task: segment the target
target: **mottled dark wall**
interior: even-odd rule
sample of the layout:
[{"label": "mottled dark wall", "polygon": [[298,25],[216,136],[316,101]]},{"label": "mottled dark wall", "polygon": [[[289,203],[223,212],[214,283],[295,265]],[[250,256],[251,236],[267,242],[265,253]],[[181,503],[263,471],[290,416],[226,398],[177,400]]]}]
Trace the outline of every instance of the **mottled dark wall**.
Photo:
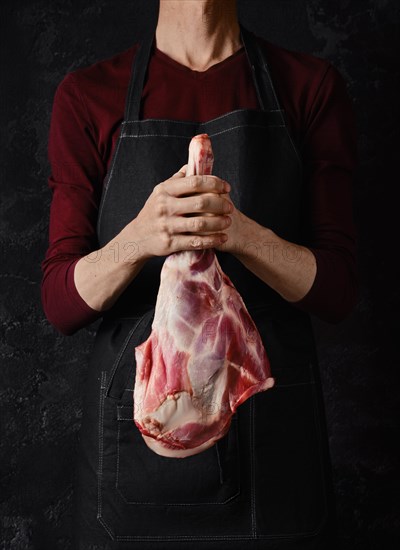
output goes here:
[{"label": "mottled dark wall", "polygon": [[[68,338],[60,335],[45,320],[40,303],[40,264],[46,249],[50,194],[48,189],[47,138],[52,103],[56,86],[67,72],[130,47],[150,19],[155,22],[157,4],[141,0],[98,0],[82,3],[70,0],[2,0],[2,45],[1,246],[2,250],[0,319],[1,333],[0,402],[1,410],[1,481],[0,504],[2,550],[51,550],[71,548],[70,537],[73,468],[81,414],[81,388],[86,375],[87,358],[97,323]],[[352,316],[337,326],[315,321],[326,404],[340,525],[342,549],[393,549],[399,542],[399,476],[395,469],[396,419],[398,412],[396,308],[399,304],[398,277],[392,263],[398,256],[396,241],[386,242],[397,226],[397,204],[391,196],[398,181],[397,159],[399,155],[398,128],[398,66],[399,0],[243,0],[239,2],[241,21],[258,34],[285,47],[308,52],[330,59],[347,80],[359,121],[361,162],[355,186],[355,213],[359,230],[360,300]]]}]

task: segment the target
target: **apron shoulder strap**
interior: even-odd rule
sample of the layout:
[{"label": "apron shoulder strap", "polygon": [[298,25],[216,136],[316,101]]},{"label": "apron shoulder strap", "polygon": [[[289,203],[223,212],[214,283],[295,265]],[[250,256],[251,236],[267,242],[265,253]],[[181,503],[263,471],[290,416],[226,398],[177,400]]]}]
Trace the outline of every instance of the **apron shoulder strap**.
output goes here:
[{"label": "apron shoulder strap", "polygon": [[145,78],[154,38],[154,33],[149,33],[139,42],[139,46],[134,57],[132,65],[130,81],[126,98],[124,120],[127,121],[139,120],[140,106],[141,99]]},{"label": "apron shoulder strap", "polygon": [[[257,93],[259,102],[262,110],[271,111],[280,111],[281,109],[272,81],[267,61],[258,41],[254,34],[239,23],[241,32],[241,36],[252,72],[253,78]],[[155,32],[147,33],[139,43],[139,47],[134,57],[131,72],[131,76],[126,99],[125,108],[124,121],[130,121],[139,120],[140,106],[141,98],[147,69],[154,39]]]},{"label": "apron shoulder strap", "polygon": [[255,85],[261,109],[266,111],[281,110],[281,108],[273,85],[267,60],[265,55],[254,33],[245,28],[241,23],[239,23],[241,31],[242,42],[244,44],[250,66],[253,74],[253,78]]}]

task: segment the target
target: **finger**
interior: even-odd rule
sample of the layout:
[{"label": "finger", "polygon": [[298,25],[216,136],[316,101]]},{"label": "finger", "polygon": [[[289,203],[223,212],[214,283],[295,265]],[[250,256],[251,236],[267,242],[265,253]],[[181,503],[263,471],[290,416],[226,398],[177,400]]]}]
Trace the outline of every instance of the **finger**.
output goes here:
[{"label": "finger", "polygon": [[218,195],[207,193],[186,197],[182,197],[178,198],[172,197],[169,198],[169,209],[172,215],[187,215],[203,213],[208,213],[220,215],[228,214],[232,212],[232,204],[226,199],[222,198]]},{"label": "finger", "polygon": [[182,196],[187,196],[199,193],[209,192],[214,193],[227,193],[230,189],[229,184],[217,176],[213,175],[193,175],[185,177],[180,176],[171,179],[166,182],[166,188],[169,194],[177,197]]},{"label": "finger", "polygon": [[174,251],[187,250],[197,250],[216,247],[226,242],[228,238],[226,234],[220,233],[216,233],[218,234],[203,236],[177,236],[174,240]]},{"label": "finger", "polygon": [[[187,170],[188,164],[186,164],[182,166],[177,172],[172,175],[172,178],[182,178],[186,176],[186,172]],[[166,181],[168,181],[167,179]]]},{"label": "finger", "polygon": [[198,216],[188,218],[184,217],[178,217],[174,225],[175,227],[175,233],[190,233],[194,234],[203,233],[214,233],[222,231],[230,226],[232,222],[231,218],[228,216],[214,216],[210,217]]}]

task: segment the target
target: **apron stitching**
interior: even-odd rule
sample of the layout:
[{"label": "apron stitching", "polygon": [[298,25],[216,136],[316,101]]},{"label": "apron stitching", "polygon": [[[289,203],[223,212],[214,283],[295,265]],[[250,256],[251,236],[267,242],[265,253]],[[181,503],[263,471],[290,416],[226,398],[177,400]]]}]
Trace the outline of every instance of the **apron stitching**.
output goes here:
[{"label": "apron stitching", "polygon": [[228,499],[222,502],[211,502],[189,503],[162,503],[142,501],[133,501],[127,500],[127,498],[123,495],[119,489],[117,489],[121,497],[125,502],[126,504],[131,505],[141,505],[168,506],[179,507],[186,506],[184,507],[193,506],[197,506],[224,505],[232,500],[238,496],[241,492],[238,492],[234,495]]},{"label": "apron stitching", "polygon": [[[302,162],[298,151],[294,143],[291,135],[287,127],[287,125],[283,114],[283,110],[281,109],[277,111],[280,112],[282,122],[288,136],[300,166],[302,166]],[[268,79],[275,99],[278,106],[280,105],[271,79],[270,73],[268,69],[268,65],[264,62],[264,69]]]},{"label": "apron stitching", "polygon": [[326,478],[322,453],[322,446],[324,438],[323,439],[322,432],[320,423],[319,408],[317,402],[317,397],[315,381],[314,382],[313,388],[314,414],[314,421],[315,425],[318,435],[318,453],[320,465],[321,479],[322,487],[324,496],[324,500],[325,510],[324,515],[321,521],[322,525],[324,523],[328,515],[328,505],[326,485]]},{"label": "apron stitching", "polygon": [[[172,541],[189,540],[196,541],[209,540],[222,541],[245,540],[254,540],[254,538],[245,535],[219,536],[203,536],[205,537],[187,536],[182,535],[175,537],[164,536],[160,537],[152,536],[124,536],[117,536],[112,540],[122,541],[131,541],[136,540],[140,541],[144,540],[149,541]],[[259,535],[258,539],[280,539],[292,539],[293,535],[277,535],[275,536]],[[310,535],[304,535],[296,536],[296,538],[310,538],[319,533],[317,532]]]},{"label": "apron stitching", "polygon": [[106,372],[104,371],[102,371],[101,380],[101,389],[105,389],[106,385],[105,387],[106,379]]},{"label": "apron stitching", "polygon": [[101,487],[103,464],[103,432],[104,410],[104,393],[106,381],[106,372],[102,370],[101,374],[100,395],[100,405],[98,442],[99,444],[99,463],[97,475],[98,475],[98,503],[97,518],[112,540],[115,540],[113,534],[107,525],[104,521],[102,517],[102,506]]},{"label": "apron stitching", "polygon": [[98,512],[97,516],[101,517],[102,510],[101,493],[101,484],[102,470],[103,448],[103,429],[102,431],[103,421],[102,417],[103,411],[103,403],[104,393],[103,391],[104,387],[105,375],[105,371],[101,372],[100,397],[100,405],[99,418],[98,431],[99,429],[98,438],[99,452],[99,456],[98,473],[97,471],[98,479]]},{"label": "apron stitching", "polygon": [[218,447],[218,442],[216,442],[215,445],[215,447],[217,458],[219,470],[220,482],[221,486],[223,483],[223,473],[221,465],[219,452]]},{"label": "apron stitching", "polygon": [[222,535],[208,536],[206,535],[201,537],[197,536],[183,535],[174,537],[166,536],[142,536],[144,537],[136,536],[124,536],[116,536],[114,540],[121,541],[143,540],[164,541],[168,541],[191,540],[195,541],[210,540],[221,541],[244,540],[253,540],[253,538],[245,535],[238,535],[226,536]]},{"label": "apron stitching", "polygon": [[115,487],[119,492],[118,483],[119,485],[119,480],[120,460],[120,428],[121,424],[117,422],[118,427],[117,434],[117,460],[116,473],[116,477]]},{"label": "apron stitching", "polygon": [[[143,57],[144,46],[144,42],[140,41],[138,49],[133,59],[133,65],[131,69],[131,75],[128,88],[127,97],[124,114],[124,118],[130,117],[130,113],[133,108],[132,106],[136,101],[133,90],[134,86],[138,80],[140,84],[140,73],[138,77],[138,75],[140,68],[139,66]],[[143,80],[140,85],[143,86]],[[140,108],[140,97],[139,99],[139,106]]]},{"label": "apron stitching", "polygon": [[255,466],[254,461],[254,402],[253,397],[250,400],[250,409],[251,413],[250,430],[251,446],[250,444],[251,454],[251,512],[252,534],[253,538],[257,538],[256,514],[255,499],[255,474],[254,470]]},{"label": "apron stitching", "polygon": [[109,527],[103,519],[104,518],[100,517],[98,518],[100,523],[109,535],[112,540],[116,540],[119,538],[114,537],[114,536],[112,532]]},{"label": "apron stitching", "polygon": [[209,124],[215,121],[220,120],[229,116],[233,114],[233,113],[237,113],[246,111],[263,112],[283,112],[283,109],[270,109],[266,110],[258,109],[238,109],[231,111],[213,119],[209,120],[205,122],[187,121],[183,121],[167,119],[155,119],[153,118],[141,120],[140,119],[136,120],[125,120],[120,124],[124,125],[130,123],[134,123],[138,122],[143,123],[152,121],[159,122],[172,122],[175,124],[183,124],[190,125],[195,124],[200,125]]},{"label": "apron stitching", "polygon": [[299,532],[287,534],[283,534],[263,535],[262,534],[258,535],[258,538],[263,539],[276,539],[305,538],[312,537],[318,535],[321,531],[324,525],[327,518],[327,512],[325,511],[321,521],[314,531],[304,532]]},{"label": "apron stitching", "polygon": [[[264,62],[263,67],[268,79],[270,86],[270,90],[271,88],[277,106],[280,106],[280,102],[279,102],[273,85],[270,74],[269,72],[267,63]],[[285,124],[285,121],[283,117],[281,117],[282,119],[283,124]],[[282,109],[278,109],[275,111],[280,112],[282,111]]]},{"label": "apron stitching", "polygon": [[[238,125],[228,129],[220,131],[212,134],[208,134],[210,138],[221,134],[226,133],[238,128],[249,128],[247,127],[256,128],[260,128],[265,129],[286,127],[283,125]],[[192,139],[188,136],[169,134],[140,134],[142,135],[134,134],[126,134],[120,138],[133,138],[156,137],[172,137],[177,138]]]},{"label": "apron stitching", "polygon": [[133,335],[137,328],[143,320],[144,316],[138,319],[138,320],[129,332],[119,352],[111,370],[110,377],[107,389],[106,394],[109,394],[112,386],[113,379],[116,373],[119,364],[123,354],[128,346]]},{"label": "apron stitching", "polygon": [[[97,225],[98,228],[100,228],[101,218],[102,220],[102,215],[109,187],[113,176],[117,158],[121,142],[121,139],[118,139],[118,143],[115,152],[112,163],[111,171],[108,179],[105,186],[103,195],[101,199],[101,201],[98,218]],[[121,137],[120,135],[119,138]]]},{"label": "apron stitching", "polygon": [[259,84],[256,77],[256,66],[251,62],[250,61],[251,68],[253,75],[253,80],[259,104],[261,107],[263,111],[265,106],[263,100],[262,95]]},{"label": "apron stitching", "polygon": [[123,495],[119,489],[117,489],[123,500],[129,505],[144,505],[167,506],[179,507],[184,506],[195,506],[224,505],[232,500],[238,496],[241,492],[238,492],[234,495],[228,499],[222,502],[211,502],[189,503],[162,503],[162,504],[154,502],[140,501],[130,501]]},{"label": "apron stitching", "polygon": [[[113,537],[111,532],[105,522],[101,521],[102,524],[113,540],[122,541],[144,540],[151,541],[163,541],[194,540],[198,541],[207,540],[224,540],[228,541],[239,540],[254,540],[254,537],[250,537],[246,535],[215,535],[207,536],[209,535],[199,536],[184,535],[170,536],[167,535],[163,536],[152,536],[150,535],[146,536],[122,535]],[[316,536],[320,531],[323,524],[322,522],[315,532],[307,533],[272,535],[258,535],[258,539],[268,540],[273,539],[291,539],[296,538],[307,539]]]}]

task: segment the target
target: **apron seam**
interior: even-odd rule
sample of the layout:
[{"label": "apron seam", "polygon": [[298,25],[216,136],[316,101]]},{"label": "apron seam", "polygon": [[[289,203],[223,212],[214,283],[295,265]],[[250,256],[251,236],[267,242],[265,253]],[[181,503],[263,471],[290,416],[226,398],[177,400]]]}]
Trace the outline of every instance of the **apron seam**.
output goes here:
[{"label": "apron seam", "polygon": [[255,471],[254,448],[254,400],[252,395],[250,403],[250,437],[251,441],[250,445],[251,455],[251,474],[251,518],[252,538],[257,538],[257,528],[256,509],[255,486]]},{"label": "apron seam", "polygon": [[318,436],[318,451],[321,477],[322,481],[322,486],[324,498],[324,504],[325,508],[324,521],[328,517],[329,507],[327,492],[326,479],[326,473],[324,465],[323,452],[323,445],[324,439],[321,426],[321,421],[319,411],[317,390],[317,386],[314,378],[314,383],[312,387],[313,398],[314,402],[314,420],[315,426],[317,430]]},{"label": "apron seam", "polygon": [[121,141],[121,134],[119,137],[117,146],[114,152],[110,174],[104,187],[104,191],[102,196],[100,205],[98,218],[97,225],[98,232],[100,233],[100,227],[104,206],[108,192],[114,173],[116,162],[118,155],[120,147]]},{"label": "apron seam", "polygon": [[[285,128],[293,149],[300,167],[302,167],[302,160],[299,151],[295,145],[286,123],[285,117],[282,109],[278,110],[281,115],[281,119]],[[271,77],[267,63],[264,63],[263,67],[265,75],[266,74],[270,84],[270,87],[274,96],[276,103],[280,108],[280,103],[277,96],[275,89],[273,85]]]},{"label": "apron seam", "polygon": [[162,536],[151,536],[119,535],[121,536],[116,535],[112,540],[123,541],[137,540],[156,541],[163,541],[196,540],[200,541],[205,540],[254,540],[268,540],[275,539],[284,540],[313,538],[319,534],[326,520],[326,514],[316,530],[312,532],[287,534],[265,535],[260,534],[256,536],[242,535],[210,535],[198,536],[194,535]]},{"label": "apron seam", "polygon": [[[238,125],[212,134],[210,133],[208,134],[210,138],[232,131],[239,128],[249,128],[247,127],[256,128],[266,129],[273,128],[277,128],[286,127],[283,125],[263,125],[247,124],[245,125]],[[167,137],[178,138],[191,139],[190,137],[182,135],[170,134],[126,134],[120,137],[122,138],[134,138],[157,137]]]},{"label": "apron seam", "polygon": [[104,371],[101,372],[100,395],[100,403],[99,426],[98,440],[99,450],[99,460],[97,476],[98,476],[98,499],[97,518],[100,523],[106,531],[112,540],[115,540],[114,536],[111,530],[104,520],[102,516],[102,484],[103,462],[103,434],[104,412],[104,397],[105,399],[104,391],[106,387],[106,383],[107,373]]},{"label": "apron seam", "polygon": [[[120,458],[120,428],[121,424],[118,421],[118,412],[117,415],[117,427],[118,425],[117,432],[117,456],[116,475],[115,488],[119,493],[122,497],[123,496],[119,489],[119,478]],[[134,419],[129,419],[132,420]]]},{"label": "apron seam", "polygon": [[218,441],[217,441],[214,446],[215,446],[215,449],[217,457],[218,466],[219,470],[220,482],[221,486],[223,483],[223,471],[221,465],[220,456],[218,446]]},{"label": "apron seam", "polygon": [[120,350],[115,360],[111,370],[109,380],[106,388],[106,396],[109,396],[112,387],[112,383],[116,373],[123,354],[128,346],[133,335],[136,330],[140,324],[143,320],[144,316],[141,316],[130,330],[124,341]]},{"label": "apron seam", "polygon": [[201,126],[207,124],[209,124],[227,117],[232,115],[234,113],[238,113],[246,111],[253,111],[256,113],[261,112],[265,112],[269,113],[274,112],[284,112],[284,109],[249,109],[243,108],[245,109],[235,109],[218,117],[209,120],[204,122],[192,121],[185,121],[169,119],[158,119],[154,118],[130,120],[124,120],[121,124],[123,125],[131,123],[135,123],[158,122],[172,122],[173,124],[194,125],[192,124]]}]

